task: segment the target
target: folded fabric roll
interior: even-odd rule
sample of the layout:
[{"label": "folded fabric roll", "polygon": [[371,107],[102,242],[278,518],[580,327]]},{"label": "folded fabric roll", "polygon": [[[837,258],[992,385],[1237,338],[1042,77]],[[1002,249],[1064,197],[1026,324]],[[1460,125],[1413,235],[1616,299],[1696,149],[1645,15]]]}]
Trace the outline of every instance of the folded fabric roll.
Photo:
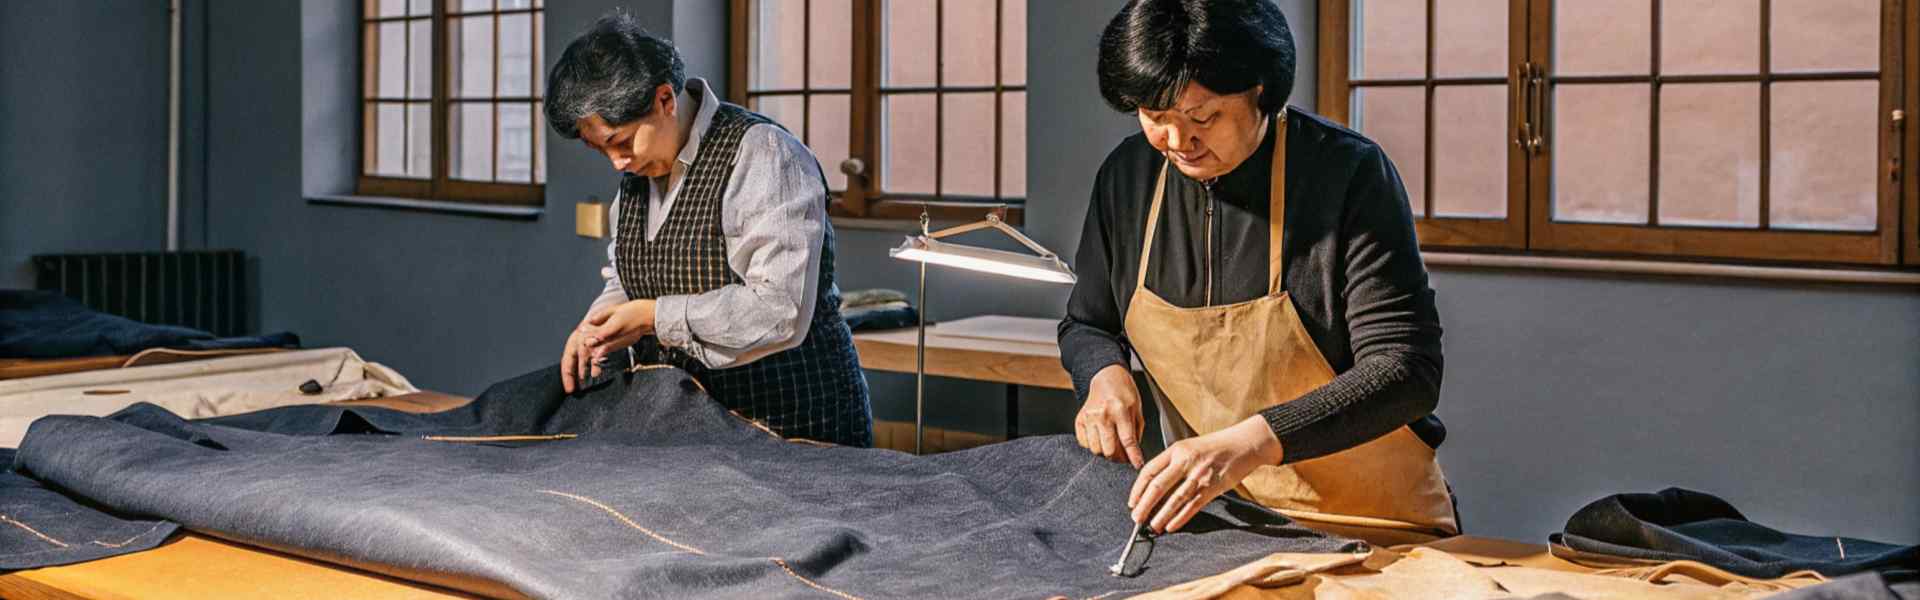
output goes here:
[{"label": "folded fabric roll", "polygon": [[902,292],[890,289],[866,289],[846,291],[842,293],[842,310],[865,306],[907,301],[906,295]]},{"label": "folded fabric roll", "polygon": [[79,302],[53,292],[21,290],[0,290],[0,357],[45,359],[134,354],[147,349],[160,347],[199,350],[255,348],[291,348],[300,346],[299,338],[290,332],[251,337],[217,338],[213,333],[185,327],[148,324],[94,310]]},{"label": "folded fabric roll", "polygon": [[896,301],[842,310],[842,316],[853,331],[860,331],[894,329],[914,326],[918,319],[918,313],[908,302]]},{"label": "folded fabric roll", "polygon": [[1576,512],[1569,520],[1564,531],[1550,536],[1553,554],[1583,564],[1614,556],[1627,561],[1646,560],[1657,561],[1694,560],[1748,577],[1773,578],[1808,569],[1830,577],[1875,570],[1892,579],[1907,579],[1920,569],[1920,546],[1906,546],[1844,537],[1789,534],[1752,522],[1727,502],[1710,494],[1670,487],[1657,493],[1618,494],[1599,499]]}]

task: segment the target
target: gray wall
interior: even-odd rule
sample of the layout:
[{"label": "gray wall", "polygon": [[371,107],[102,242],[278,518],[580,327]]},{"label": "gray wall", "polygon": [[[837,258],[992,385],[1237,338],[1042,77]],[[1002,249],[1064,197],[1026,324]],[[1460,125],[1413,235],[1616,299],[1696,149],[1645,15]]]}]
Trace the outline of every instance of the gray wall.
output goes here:
[{"label": "gray wall", "polygon": [[[1794,529],[1914,542],[1920,526],[1920,385],[1920,292],[1907,288],[1742,283],[1528,272],[1434,269],[1447,331],[1448,372],[1440,410],[1453,434],[1441,453],[1472,532],[1538,541],[1581,504],[1606,493],[1680,485],[1724,495],[1757,519]],[[603,161],[577,144],[550,138],[548,215],[532,221],[312,205],[303,200],[302,101],[326,102],[325,95],[302,97],[302,10],[279,4],[216,0],[207,20],[206,148],[209,245],[242,247],[259,257],[261,326],[299,331],[314,345],[343,344],[398,368],[424,387],[472,394],[489,382],[555,361],[559,343],[596,290],[600,243],[571,235],[571,204],[590,195],[606,198],[614,180]],[[1135,126],[1099,103],[1092,72],[1096,34],[1119,0],[1030,2],[1031,64],[1028,231],[1040,242],[1070,255],[1076,244],[1092,174],[1109,148]],[[548,57],[610,5],[623,4],[688,44],[691,71],[723,80],[724,50],[715,1],[555,2],[549,13]],[[1056,318],[1064,309],[1065,288],[941,270],[933,278],[930,314],[938,320],[991,312]],[[901,233],[841,228],[842,286],[913,288],[912,265],[882,258]],[[997,386],[935,379],[928,404],[931,424],[994,430],[1002,419]],[[1074,407],[1065,393],[1028,390],[1021,419],[1030,433],[1066,431]],[[875,410],[883,418],[911,418],[911,378],[874,373]],[[1281,2],[1296,25],[1303,67],[1314,64],[1311,1]],[[1314,78],[1303,69],[1294,102],[1311,106]]]},{"label": "gray wall", "polygon": [[28,257],[37,253],[163,250],[165,243],[166,116],[168,27],[166,2],[138,0],[72,2],[64,0],[0,1],[0,114],[0,288],[31,288],[34,282]]},{"label": "gray wall", "polygon": [[[570,141],[549,137],[548,214],[532,221],[399,210],[308,204],[305,192],[338,192],[351,187],[325,178],[341,169],[307,168],[311,162],[338,164],[339,139],[302,143],[306,117],[326,114],[340,99],[320,88],[303,95],[303,47],[352,48],[351,28],[337,26],[351,3],[317,0],[295,3],[211,0],[207,17],[212,49],[206,64],[209,245],[247,249],[258,262],[258,314],[262,329],[298,331],[310,346],[350,345],[369,358],[392,365],[424,387],[466,394],[478,393],[487,383],[554,362],[565,336],[596,292],[601,243],[573,235],[572,203],[592,195],[607,198],[616,179],[603,160]],[[670,1],[608,2],[555,2],[547,11],[546,57],[556,56],[572,36],[617,4],[669,34],[674,17]],[[340,62],[309,64],[320,77],[351,68],[352,55],[339,53]],[[699,72],[718,72],[725,57],[708,55],[690,65]],[[332,124],[338,130],[352,131],[350,122]]]}]

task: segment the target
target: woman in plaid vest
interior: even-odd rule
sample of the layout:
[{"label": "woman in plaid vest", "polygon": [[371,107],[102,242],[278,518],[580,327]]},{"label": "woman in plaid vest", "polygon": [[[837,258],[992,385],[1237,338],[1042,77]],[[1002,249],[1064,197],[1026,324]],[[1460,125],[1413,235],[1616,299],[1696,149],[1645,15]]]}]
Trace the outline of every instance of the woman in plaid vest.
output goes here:
[{"label": "woman in plaid vest", "polygon": [[571,393],[582,377],[598,376],[606,359],[671,365],[687,370],[723,405],[786,436],[853,446],[871,446],[871,414],[866,385],[848,329],[839,312],[840,299],[834,277],[834,232],[826,217],[828,195],[818,161],[804,145],[771,119],[721,101],[704,80],[686,78],[681,58],[669,42],[647,35],[632,16],[615,12],[568,45],[548,76],[546,116],[554,130],[605,155],[622,177],[610,220],[616,224],[603,290],[566,342],[561,364],[563,384]]}]

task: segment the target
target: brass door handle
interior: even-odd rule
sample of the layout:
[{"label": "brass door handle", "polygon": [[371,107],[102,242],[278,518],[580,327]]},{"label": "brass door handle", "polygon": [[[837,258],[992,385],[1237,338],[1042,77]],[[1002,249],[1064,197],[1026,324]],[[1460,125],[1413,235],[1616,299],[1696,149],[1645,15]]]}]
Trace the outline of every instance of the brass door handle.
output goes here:
[{"label": "brass door handle", "polygon": [[1523,151],[1528,150],[1528,142],[1531,137],[1531,115],[1530,111],[1528,74],[1530,70],[1530,62],[1514,66],[1513,87],[1510,94],[1512,101],[1511,112],[1512,118],[1517,119],[1513,143]]}]

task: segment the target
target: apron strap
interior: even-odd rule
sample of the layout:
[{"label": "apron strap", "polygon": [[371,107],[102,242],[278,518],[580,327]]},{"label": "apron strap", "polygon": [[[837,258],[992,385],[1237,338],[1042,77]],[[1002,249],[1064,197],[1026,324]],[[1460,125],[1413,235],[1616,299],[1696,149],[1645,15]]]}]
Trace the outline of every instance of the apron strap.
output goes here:
[{"label": "apron strap", "polygon": [[1270,178],[1269,202],[1270,206],[1269,223],[1270,227],[1269,272],[1269,295],[1279,295],[1283,290],[1283,274],[1285,265],[1284,236],[1286,198],[1286,173],[1287,123],[1288,111],[1283,107],[1273,118],[1278,121],[1274,128],[1275,136]]},{"label": "apron strap", "polygon": [[1153,246],[1166,185],[1168,165],[1172,161],[1168,159],[1163,161],[1162,168],[1157,177],[1150,205],[1139,263],[1136,286],[1136,290],[1145,289],[1144,282]]}]

